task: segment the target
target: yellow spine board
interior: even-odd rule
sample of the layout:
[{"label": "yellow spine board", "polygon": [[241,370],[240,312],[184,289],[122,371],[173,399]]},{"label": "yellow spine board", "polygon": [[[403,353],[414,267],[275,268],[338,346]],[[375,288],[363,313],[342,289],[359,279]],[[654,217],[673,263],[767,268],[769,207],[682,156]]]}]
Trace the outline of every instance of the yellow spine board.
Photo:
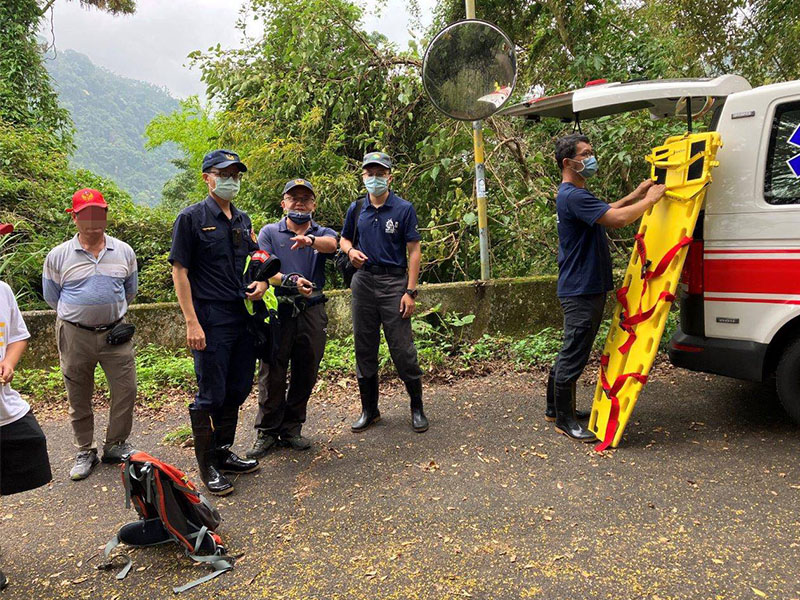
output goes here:
[{"label": "yellow spine board", "polygon": [[[624,277],[621,295],[627,300],[627,318],[643,313],[638,323],[623,322],[629,331],[620,326],[623,305],[618,299],[603,353],[603,363],[596,388],[589,425],[600,441],[596,449],[603,450],[608,446],[617,447],[657,353],[673,297],[676,293],[687,250],[686,244],[692,235],[705,194],[705,189],[711,180],[710,170],[719,164],[714,159],[721,142],[718,132],[710,132],[670,137],[645,158],[651,165],[651,177],[666,186],[666,196],[643,215],[638,235],[643,243],[635,245]],[[640,251],[646,251],[646,263],[643,268]],[[615,408],[612,397],[619,399]]]}]

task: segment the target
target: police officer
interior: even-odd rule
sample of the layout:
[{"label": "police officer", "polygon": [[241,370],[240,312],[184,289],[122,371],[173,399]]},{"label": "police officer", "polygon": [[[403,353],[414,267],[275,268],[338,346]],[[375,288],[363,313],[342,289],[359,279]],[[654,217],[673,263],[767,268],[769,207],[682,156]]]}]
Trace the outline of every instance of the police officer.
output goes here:
[{"label": "police officer", "polygon": [[413,205],[390,190],[392,159],[383,152],[371,152],[365,156],[362,165],[362,178],[368,194],[349,206],[342,231],[340,246],[357,270],[352,279],[352,310],[358,381],[362,407],[361,417],[350,426],[353,432],[361,431],[380,419],[378,407],[378,349],[382,324],[392,360],[410,395],[413,431],[422,432],[428,430],[428,421],[423,411],[421,373],[413,340],[410,318],[414,311],[421,257],[420,236],[417,230],[417,216]]},{"label": "police officer", "polygon": [[[316,206],[313,185],[306,179],[299,178],[288,181],[283,188],[281,205],[286,214],[280,221],[263,226],[258,236],[259,247],[280,260],[283,273],[298,274],[314,283],[314,290],[308,298],[299,294],[297,288],[277,287],[276,292],[278,303],[278,340],[276,352],[271,363],[262,360],[258,376],[259,410],[255,425],[257,437],[247,457],[260,458],[277,443],[299,450],[310,449],[311,441],[301,435],[301,428],[306,419],[307,404],[316,381],[326,342],[328,319],[324,304],[327,300],[322,291],[325,281],[325,261],[337,251],[337,234],[334,230],[320,226],[311,218]],[[287,392],[287,371],[291,363],[291,374]]]},{"label": "police officer", "polygon": [[[258,301],[269,286],[267,282],[254,282],[247,287],[243,280],[248,254],[258,248],[249,216],[231,204],[239,190],[242,174],[248,170],[236,154],[227,150],[215,150],[205,156],[202,165],[203,179],[210,193],[206,199],[181,211],[175,221],[169,260],[173,268],[173,279],[179,303],[186,322],[187,342],[193,353],[199,391],[189,409],[196,455],[202,480],[211,493],[223,495],[233,492],[233,486],[223,473],[247,473],[258,469],[258,460],[243,460],[232,452],[239,410],[251,390],[255,368],[254,344],[246,328],[248,314],[243,300]],[[270,280],[280,284],[281,273]]]},{"label": "police officer", "polygon": [[599,169],[590,140],[581,134],[573,134],[555,140],[555,157],[561,171],[562,181],[556,198],[559,240],[557,293],[564,313],[564,342],[548,378],[546,420],[555,422],[556,431],[575,440],[590,442],[596,437],[579,423],[579,418],[588,418],[589,413],[576,410],[576,384],[588,361],[593,343],[602,319],[607,292],[613,289],[612,266],[605,228],[619,228],[633,223],[662,198],[665,188],[649,179],[642,182],[631,194],[614,203],[603,202],[586,189],[587,182]]}]

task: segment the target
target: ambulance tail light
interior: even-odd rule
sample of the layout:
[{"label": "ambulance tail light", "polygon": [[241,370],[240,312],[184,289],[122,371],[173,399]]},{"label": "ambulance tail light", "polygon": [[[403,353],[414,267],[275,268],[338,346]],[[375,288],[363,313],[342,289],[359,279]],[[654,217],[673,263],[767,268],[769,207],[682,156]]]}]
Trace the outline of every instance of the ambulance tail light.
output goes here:
[{"label": "ambulance tail light", "polygon": [[693,240],[690,245],[681,275],[680,282],[686,286],[686,290],[689,295],[702,295],[704,291],[703,280],[703,249],[704,245],[702,240]]}]

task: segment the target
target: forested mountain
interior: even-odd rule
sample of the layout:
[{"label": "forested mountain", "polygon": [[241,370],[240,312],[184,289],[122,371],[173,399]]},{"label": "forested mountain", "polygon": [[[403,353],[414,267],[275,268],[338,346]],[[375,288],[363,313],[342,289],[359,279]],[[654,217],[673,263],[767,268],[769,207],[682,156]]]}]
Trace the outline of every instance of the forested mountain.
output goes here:
[{"label": "forested mountain", "polygon": [[158,114],[170,113],[178,108],[178,101],[171,97],[167,91],[145,82],[124,78],[92,63],[87,56],[71,50],[58,51],[56,58],[44,61],[53,79],[60,104],[69,110],[75,125],[74,141],[76,148],[71,160],[73,166],[90,170],[113,180],[123,189],[129,192],[134,201],[141,204],[154,205],[160,201],[162,186],[178,171],[168,160],[180,155],[171,143],[154,150],[145,150],[144,132],[148,123]]}]

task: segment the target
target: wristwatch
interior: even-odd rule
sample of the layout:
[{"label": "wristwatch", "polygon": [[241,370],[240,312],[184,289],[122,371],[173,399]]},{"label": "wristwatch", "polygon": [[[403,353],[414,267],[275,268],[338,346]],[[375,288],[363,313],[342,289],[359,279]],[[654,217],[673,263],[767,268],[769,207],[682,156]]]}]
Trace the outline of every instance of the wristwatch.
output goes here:
[{"label": "wristwatch", "polygon": [[418,295],[419,291],[418,289],[406,289],[405,292],[407,294],[413,299],[416,299]]},{"label": "wristwatch", "polygon": [[305,237],[308,237],[311,241],[311,242],[310,246],[313,247],[316,239],[316,236],[310,234]]}]

